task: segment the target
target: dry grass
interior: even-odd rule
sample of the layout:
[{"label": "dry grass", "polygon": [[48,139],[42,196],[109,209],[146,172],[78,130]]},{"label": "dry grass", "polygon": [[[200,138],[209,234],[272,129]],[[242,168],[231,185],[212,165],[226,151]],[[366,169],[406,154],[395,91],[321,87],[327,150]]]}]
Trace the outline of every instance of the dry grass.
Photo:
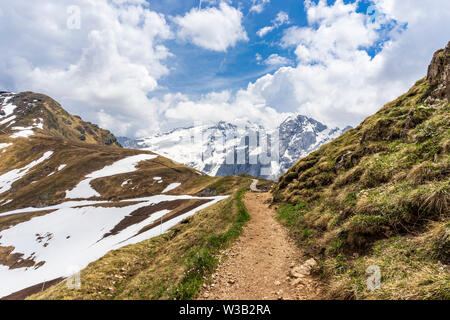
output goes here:
[{"label": "dry grass", "polygon": [[[324,268],[328,270],[338,270],[338,274],[329,283],[328,288],[324,291],[326,298],[337,299],[372,299],[413,300],[437,299],[444,300],[450,299],[450,267],[442,261],[434,259],[429,243],[434,243],[445,223],[434,223],[428,231],[417,237],[404,236],[378,241],[374,245],[372,254],[359,257],[351,257],[339,256],[333,259],[326,260]],[[374,265],[379,266],[381,270],[382,281],[380,290],[372,291],[367,288],[366,281],[368,275],[366,271],[368,267]]]}]

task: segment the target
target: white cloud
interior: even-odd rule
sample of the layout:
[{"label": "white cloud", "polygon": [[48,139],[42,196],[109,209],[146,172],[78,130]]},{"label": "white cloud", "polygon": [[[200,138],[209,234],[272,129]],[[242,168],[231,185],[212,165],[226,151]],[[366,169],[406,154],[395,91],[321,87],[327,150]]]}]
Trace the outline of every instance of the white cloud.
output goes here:
[{"label": "white cloud", "polygon": [[417,0],[407,1],[385,0],[375,0],[376,5],[382,12],[403,24],[407,24],[407,29],[400,34],[394,34],[392,39],[382,52],[382,57],[384,65],[383,69],[380,71],[385,79],[394,79],[399,82],[399,90],[404,91],[408,85],[426,74],[427,67],[431,59],[433,53],[438,49],[444,47],[450,39],[448,30],[450,30],[450,1],[442,0]]},{"label": "white cloud", "polygon": [[258,14],[263,12],[266,5],[270,3],[270,0],[253,0],[252,5],[250,9],[250,12],[254,12]]},{"label": "white cloud", "polygon": [[208,50],[225,52],[230,47],[234,47],[238,41],[247,41],[248,37],[242,24],[242,12],[222,1],[218,7],[211,7],[199,10],[200,9],[194,8],[183,16],[178,16],[172,19],[179,26],[177,36],[184,41],[189,41],[198,46]]},{"label": "white cloud", "polygon": [[272,66],[277,66],[290,65],[292,62],[287,58],[281,56],[277,54],[272,54],[263,62],[267,65]]},{"label": "white cloud", "polygon": [[144,2],[139,0],[127,1],[114,0],[115,5],[105,0],[90,1],[86,0],[75,0],[71,3],[80,7],[82,21],[80,30],[69,30],[66,26],[67,6],[56,0],[42,0],[39,5],[30,5],[29,1],[19,0],[1,6],[4,13],[1,24],[9,27],[0,29],[0,36],[8,45],[8,50],[0,49],[0,84],[15,91],[31,90],[48,94],[59,101],[72,112],[80,114],[89,120],[95,121],[119,134],[133,133],[138,130],[149,132],[158,127],[158,113],[146,95],[158,87],[158,79],[169,72],[163,61],[171,54],[161,42],[173,36],[163,16],[139,4]]},{"label": "white cloud", "polygon": [[289,17],[289,16],[286,12],[280,11],[277,15],[274,21],[274,23],[278,26],[282,26],[280,25],[286,24],[290,22]]},{"label": "white cloud", "polygon": [[[289,74],[288,80],[294,89],[290,94],[297,104],[295,108],[298,112],[309,115],[324,122],[338,125],[357,124],[367,116],[378,110],[382,105],[403,93],[417,80],[426,74],[427,67],[434,51],[447,43],[449,36],[439,30],[450,30],[450,22],[446,13],[450,12],[450,3],[444,0],[434,1],[410,1],[378,0],[377,5],[384,17],[375,23],[371,23],[367,16],[356,12],[356,4],[344,4],[342,0],[337,0],[334,5],[327,5],[326,1],[322,0],[316,4],[311,1],[305,1],[309,26],[305,28],[293,27],[287,31],[283,39],[284,46],[295,46],[299,67],[275,74],[275,78],[286,78],[285,72]],[[397,27],[388,34],[393,39],[385,43],[380,53],[373,60],[364,49],[373,46],[383,34],[380,30],[380,23],[387,23],[395,19],[400,24],[408,23],[407,31],[403,31]]]},{"label": "white cloud", "polygon": [[264,37],[267,34],[271,32],[275,29],[275,27],[271,25],[272,26],[266,26],[257,31],[257,35],[260,37]]},{"label": "white cloud", "polygon": [[175,126],[187,122],[193,123],[198,121],[207,122],[229,121],[234,123],[239,122],[251,121],[262,124],[268,127],[274,127],[286,118],[288,114],[279,112],[272,108],[265,105],[264,101],[257,96],[254,96],[251,89],[252,83],[247,90],[240,90],[233,96],[230,91],[214,92],[203,96],[197,100],[192,100],[187,96],[180,94],[168,94],[162,99],[154,99],[154,103],[159,105],[161,110],[165,110],[164,114],[171,126]]},{"label": "white cloud", "polygon": [[266,26],[257,31],[257,35],[260,37],[263,37],[277,28],[285,24],[289,24],[290,23],[289,16],[288,14],[282,11],[281,10],[273,21],[272,19],[272,25],[268,26]]}]

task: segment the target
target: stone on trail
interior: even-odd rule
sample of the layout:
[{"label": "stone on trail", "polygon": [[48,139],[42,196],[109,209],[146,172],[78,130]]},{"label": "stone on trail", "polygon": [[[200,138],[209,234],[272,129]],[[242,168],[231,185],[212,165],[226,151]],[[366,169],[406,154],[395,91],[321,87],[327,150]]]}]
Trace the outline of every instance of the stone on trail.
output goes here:
[{"label": "stone on trail", "polygon": [[295,278],[302,278],[306,276],[310,275],[311,271],[312,268],[316,266],[317,266],[317,262],[312,258],[308,260],[304,263],[304,264],[298,267],[295,267],[291,269],[291,276]]}]

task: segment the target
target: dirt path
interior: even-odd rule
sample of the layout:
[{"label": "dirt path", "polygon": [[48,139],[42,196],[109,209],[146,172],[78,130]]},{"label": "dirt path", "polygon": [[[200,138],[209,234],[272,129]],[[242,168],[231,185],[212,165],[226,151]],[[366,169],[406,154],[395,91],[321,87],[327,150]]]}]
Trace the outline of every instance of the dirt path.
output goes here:
[{"label": "dirt path", "polygon": [[316,283],[307,273],[298,277],[294,276],[295,272],[306,261],[302,257],[301,253],[293,242],[288,236],[287,231],[275,220],[276,212],[268,207],[269,193],[247,193],[245,197],[244,202],[251,216],[251,220],[245,228],[243,233],[237,242],[229,249],[224,254],[229,257],[223,261],[216,272],[212,277],[212,283],[204,286],[199,295],[199,299],[218,300],[226,299],[237,300],[265,300],[284,299],[288,300],[299,299],[313,299],[317,292]]}]

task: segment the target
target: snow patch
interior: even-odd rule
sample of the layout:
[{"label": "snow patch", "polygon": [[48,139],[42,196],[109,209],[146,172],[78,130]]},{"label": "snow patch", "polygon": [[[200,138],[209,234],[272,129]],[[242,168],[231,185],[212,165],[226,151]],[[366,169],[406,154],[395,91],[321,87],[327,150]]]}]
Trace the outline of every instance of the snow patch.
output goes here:
[{"label": "snow patch", "polygon": [[10,136],[12,137],[10,138],[27,138],[33,135],[34,135],[34,130],[37,129],[43,129],[43,120],[44,119],[40,118],[38,119],[34,119],[33,124],[32,126],[26,127],[22,127],[16,126],[18,127],[13,127],[12,130],[17,131],[19,131]]},{"label": "snow patch", "polygon": [[86,179],[80,182],[75,188],[71,190],[66,192],[66,198],[73,199],[83,198],[87,199],[93,197],[100,197],[100,194],[92,188],[90,184],[92,180],[105,177],[113,176],[115,175],[133,172],[137,170],[136,166],[143,161],[151,160],[157,158],[157,155],[141,154],[140,155],[132,156],[118,161],[111,165],[107,166],[100,170],[93,172],[85,177]]},{"label": "snow patch", "polygon": [[173,183],[169,185],[163,190],[162,194],[163,193],[166,193],[173,190],[177,188],[182,184],[180,183]]},{"label": "snow patch", "polygon": [[10,97],[6,97],[5,100],[4,104],[1,109],[3,110],[5,114],[4,116],[0,116],[0,118],[7,117],[8,117],[13,114],[14,110],[18,107],[16,105],[8,103],[5,104],[5,102],[10,101],[8,100],[12,98]]},{"label": "snow patch", "polygon": [[128,180],[124,181],[121,185],[121,187],[125,187],[124,186],[129,184],[133,182],[131,180]]},{"label": "snow patch", "polygon": [[9,117],[8,117],[5,119],[1,121],[0,120],[0,125],[3,125],[10,122],[16,118],[16,117],[17,116],[13,115]]},{"label": "snow patch", "polygon": [[12,145],[12,143],[0,143],[0,150],[5,149]]},{"label": "snow patch", "polygon": [[37,160],[33,161],[23,168],[17,169],[12,170],[0,176],[0,194],[1,194],[11,189],[12,184],[17,181],[21,179],[28,174],[30,170],[34,167],[50,158],[53,155],[54,151],[47,151],[42,157]]},{"label": "snow patch", "polygon": [[12,130],[18,131],[9,137],[14,139],[17,138],[27,138],[33,135],[34,135],[34,127],[13,127]]},{"label": "snow patch", "polygon": [[6,200],[5,202],[0,205],[3,206],[4,206],[8,204],[14,200]]}]

